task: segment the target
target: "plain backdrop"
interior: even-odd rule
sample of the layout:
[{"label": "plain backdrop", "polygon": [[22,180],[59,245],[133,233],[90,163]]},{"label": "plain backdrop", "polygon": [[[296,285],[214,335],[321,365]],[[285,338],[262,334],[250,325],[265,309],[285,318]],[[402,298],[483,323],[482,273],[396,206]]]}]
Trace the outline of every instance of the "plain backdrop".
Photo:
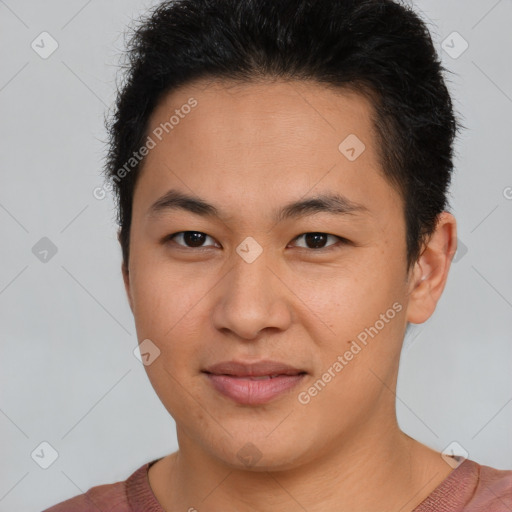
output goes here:
[{"label": "plain backdrop", "polygon": [[[133,319],[126,299],[120,271],[121,253],[117,242],[114,203],[109,193],[102,201],[95,198],[92,191],[102,184],[101,170],[105,153],[104,115],[115,99],[115,80],[126,27],[156,2],[137,0],[0,0],[0,139],[1,143],[0,232],[0,379],[0,511],[35,512],[103,483],[123,480],[144,463],[177,450],[174,422],[158,399],[134,353],[137,343]],[[397,415],[403,431],[440,452],[455,441],[478,463],[512,470],[512,340],[512,172],[511,118],[512,114],[512,2],[508,0],[424,0],[413,3],[429,27],[445,66],[452,72],[446,75],[457,113],[467,128],[458,139],[450,202],[458,223],[460,245],[443,296],[433,317],[425,324],[413,326],[405,339],[397,390]],[[58,48],[47,59],[40,55],[57,44]],[[42,466],[53,458],[57,459],[45,470]]]}]

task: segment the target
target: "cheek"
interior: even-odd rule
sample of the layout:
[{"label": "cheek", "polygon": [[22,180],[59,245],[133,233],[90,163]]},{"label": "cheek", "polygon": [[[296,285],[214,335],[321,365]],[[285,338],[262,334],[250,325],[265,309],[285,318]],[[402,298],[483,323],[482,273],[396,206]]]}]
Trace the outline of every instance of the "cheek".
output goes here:
[{"label": "cheek", "polygon": [[[159,350],[159,355],[145,370],[156,393],[167,410],[174,418],[183,421],[190,415],[190,395],[201,396],[194,388],[198,383],[195,377],[191,378],[195,370],[199,371],[199,355],[205,351],[204,332],[199,332],[199,326],[205,326],[208,322],[201,299],[209,289],[200,279],[191,280],[175,271],[162,265],[146,265],[140,260],[136,262],[138,270],[132,283],[136,306],[134,312],[138,340],[150,339]],[[193,413],[199,415],[193,421],[202,425],[206,420],[200,417],[201,407]]]},{"label": "cheek", "polygon": [[322,320],[324,324],[330,328],[331,334],[346,339],[352,338],[361,330],[372,325],[379,319],[379,315],[386,312],[396,301],[401,302],[403,295],[403,282],[397,269],[391,268],[382,263],[377,256],[378,251],[373,251],[375,255],[361,258],[357,261],[353,261],[351,265],[341,266],[317,279],[312,279],[305,285],[300,287],[297,294],[308,307],[317,314],[314,318]]},{"label": "cheek", "polygon": [[[314,319],[320,318],[323,322],[315,321],[309,326],[311,339],[316,342],[320,366],[318,370],[321,375],[329,371],[337,377],[325,376],[325,380],[332,379],[318,404],[322,403],[328,412],[328,403],[338,403],[349,410],[356,409],[365,402],[368,407],[382,388],[382,383],[370,370],[387,382],[395,370],[399,357],[405,324],[404,316],[405,311],[402,269],[399,264],[390,263],[388,255],[376,248],[373,253],[343,269],[337,269],[328,279],[308,289],[307,296],[301,298],[306,302],[311,299],[314,306],[310,308],[315,312]],[[342,355],[342,363],[337,359]]]},{"label": "cheek", "polygon": [[207,291],[206,283],[196,277],[185,275],[179,268],[161,261],[138,258],[134,258],[133,264],[135,271],[131,279],[131,286],[134,305],[134,314],[136,321],[143,327],[150,328],[161,336],[180,321],[186,321],[188,316],[194,315],[194,309],[196,304]]},{"label": "cheek", "polygon": [[132,285],[135,302],[134,313],[137,333],[139,340],[150,339],[159,349],[166,368],[175,375],[185,374],[186,370],[190,371],[204,353],[212,345],[205,338],[208,334],[211,323],[209,296],[216,281],[213,276],[210,280],[206,273],[202,276],[198,276],[197,271],[186,272],[168,264],[145,264],[138,260],[138,271],[134,277]]}]

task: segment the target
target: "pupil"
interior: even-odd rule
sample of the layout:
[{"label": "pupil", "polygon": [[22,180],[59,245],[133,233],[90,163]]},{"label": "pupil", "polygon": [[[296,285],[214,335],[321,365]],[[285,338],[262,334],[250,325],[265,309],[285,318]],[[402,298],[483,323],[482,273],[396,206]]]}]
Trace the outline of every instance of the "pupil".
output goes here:
[{"label": "pupil", "polygon": [[204,236],[206,236],[202,233],[196,232],[185,232],[183,236],[186,244],[194,247],[198,247],[202,245],[203,242],[204,244]]},{"label": "pupil", "polygon": [[[325,243],[326,235],[321,233],[309,233],[305,235],[306,240],[306,244],[309,245],[311,242],[315,248],[323,247],[324,243]],[[323,244],[322,242],[322,238],[324,242]]]}]

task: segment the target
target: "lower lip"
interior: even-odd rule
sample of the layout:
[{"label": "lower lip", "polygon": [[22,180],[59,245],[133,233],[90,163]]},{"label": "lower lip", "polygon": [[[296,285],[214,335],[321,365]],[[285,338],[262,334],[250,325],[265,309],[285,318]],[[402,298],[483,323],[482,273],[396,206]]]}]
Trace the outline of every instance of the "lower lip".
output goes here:
[{"label": "lower lip", "polygon": [[234,377],[227,375],[218,375],[205,373],[216,390],[240,404],[251,405],[258,405],[266,403],[297,386],[300,381],[305,377],[305,374],[293,375],[283,375],[273,378],[261,380],[251,380],[247,378],[238,377]]}]

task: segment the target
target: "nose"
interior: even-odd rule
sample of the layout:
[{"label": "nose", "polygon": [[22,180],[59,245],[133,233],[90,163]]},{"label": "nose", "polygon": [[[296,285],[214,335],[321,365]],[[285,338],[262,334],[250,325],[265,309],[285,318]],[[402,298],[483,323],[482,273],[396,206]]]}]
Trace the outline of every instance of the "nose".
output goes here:
[{"label": "nose", "polygon": [[229,331],[246,340],[252,340],[258,337],[259,333],[265,329],[271,329],[286,330],[292,322],[291,305],[288,300],[291,294],[286,285],[275,270],[264,251],[254,262],[248,263],[236,255],[233,266],[218,286],[218,299],[213,310],[213,323],[216,328],[222,331]]}]

